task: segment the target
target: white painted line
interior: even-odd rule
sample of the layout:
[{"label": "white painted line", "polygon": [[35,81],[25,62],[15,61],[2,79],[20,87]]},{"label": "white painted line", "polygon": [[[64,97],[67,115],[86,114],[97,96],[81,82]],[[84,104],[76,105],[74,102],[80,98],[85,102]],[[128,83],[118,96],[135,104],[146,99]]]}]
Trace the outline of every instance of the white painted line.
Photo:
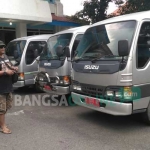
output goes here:
[{"label": "white painted line", "polygon": [[24,110],[21,110],[16,112],[10,113],[5,114],[8,116],[14,116],[12,115],[17,116],[21,114],[24,114]]}]

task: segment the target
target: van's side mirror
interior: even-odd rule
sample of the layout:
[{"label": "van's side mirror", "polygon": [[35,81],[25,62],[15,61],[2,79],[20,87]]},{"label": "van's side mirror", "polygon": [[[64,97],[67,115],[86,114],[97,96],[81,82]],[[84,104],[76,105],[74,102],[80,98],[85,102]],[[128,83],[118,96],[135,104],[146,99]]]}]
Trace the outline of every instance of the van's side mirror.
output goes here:
[{"label": "van's side mirror", "polygon": [[34,51],[34,58],[37,58],[39,55],[38,50],[36,48]]},{"label": "van's side mirror", "polygon": [[129,54],[129,47],[128,40],[122,40],[118,41],[118,52],[119,56],[123,56],[122,57],[130,55]]},{"label": "van's side mirror", "polygon": [[48,47],[47,42],[43,48],[42,53],[46,55],[47,55],[48,49]]},{"label": "van's side mirror", "polygon": [[57,56],[60,57],[64,54],[63,46],[62,45],[58,45],[60,46],[57,46],[56,51]]},{"label": "van's side mirror", "polygon": [[40,60],[40,56],[39,55],[36,59],[36,60],[38,64]]},{"label": "van's side mirror", "polygon": [[14,50],[14,59],[18,59],[19,57],[18,51],[16,50]]},{"label": "van's side mirror", "polygon": [[65,54],[67,58],[70,57],[70,49],[68,45],[65,49]]}]

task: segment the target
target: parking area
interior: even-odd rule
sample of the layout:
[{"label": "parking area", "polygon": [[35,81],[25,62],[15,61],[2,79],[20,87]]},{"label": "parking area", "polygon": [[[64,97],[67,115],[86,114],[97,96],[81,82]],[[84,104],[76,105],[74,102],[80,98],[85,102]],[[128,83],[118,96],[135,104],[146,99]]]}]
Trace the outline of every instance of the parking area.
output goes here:
[{"label": "parking area", "polygon": [[[14,106],[12,110],[9,111],[6,117],[6,121],[8,126],[12,129],[12,135],[7,135],[0,133],[0,150],[34,150],[32,149],[41,150],[46,150],[50,149],[57,150],[81,150],[85,149],[90,150],[101,150],[99,149],[108,150],[149,150],[150,128],[143,123],[138,115],[122,117],[116,117],[98,112],[85,108],[78,106],[27,106]],[[15,91],[14,95],[21,95],[23,101],[26,95],[32,96],[33,95],[39,95],[39,93],[34,93],[34,91],[30,89],[20,90]],[[41,96],[45,93],[40,93]]]}]

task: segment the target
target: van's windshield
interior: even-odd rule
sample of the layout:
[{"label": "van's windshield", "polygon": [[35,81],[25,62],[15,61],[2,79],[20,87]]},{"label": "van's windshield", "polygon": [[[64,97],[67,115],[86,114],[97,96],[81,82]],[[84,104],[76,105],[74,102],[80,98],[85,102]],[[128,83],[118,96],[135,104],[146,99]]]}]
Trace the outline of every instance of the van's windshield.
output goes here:
[{"label": "van's windshield", "polygon": [[96,58],[98,58],[98,60],[105,59],[118,59],[120,58],[118,52],[118,41],[121,40],[128,40],[130,47],[133,37],[135,31],[136,21],[127,21],[125,22],[120,22],[108,24],[101,25],[89,28],[85,33],[76,51],[77,51],[74,60],[90,60]]},{"label": "van's windshield", "polygon": [[[26,44],[26,40],[19,40],[21,41],[16,41],[10,42],[6,48],[6,54],[9,58],[11,61],[15,61],[19,63],[20,62],[23,51]],[[17,53],[17,57],[16,55]]]},{"label": "van's windshield", "polygon": [[66,33],[66,34],[55,35],[55,36],[50,37],[47,43],[47,51],[44,51],[40,56],[40,60],[51,59],[57,59],[55,60],[59,59],[64,60],[66,58],[65,55],[66,54],[62,55],[64,56],[58,57],[56,53],[56,49],[58,46],[62,46],[64,49],[65,47],[70,45],[70,40],[71,42],[72,36],[74,34],[70,33]]}]

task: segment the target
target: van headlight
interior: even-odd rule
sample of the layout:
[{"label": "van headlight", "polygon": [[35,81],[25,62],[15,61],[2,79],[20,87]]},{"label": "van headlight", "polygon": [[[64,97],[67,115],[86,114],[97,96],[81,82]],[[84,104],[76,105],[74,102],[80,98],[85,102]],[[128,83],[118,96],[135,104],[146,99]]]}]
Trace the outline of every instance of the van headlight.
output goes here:
[{"label": "van headlight", "polygon": [[120,98],[124,97],[123,96],[122,92],[115,92],[115,97]]},{"label": "van headlight", "polygon": [[72,89],[77,91],[81,91],[82,89],[79,83],[73,81],[72,84]]},{"label": "van headlight", "polygon": [[72,85],[73,90],[77,90],[77,85]]},{"label": "van headlight", "polygon": [[59,84],[59,80],[57,78],[55,81],[56,84]]},{"label": "van headlight", "polygon": [[122,100],[132,100],[132,94],[133,96],[132,92],[133,93],[132,91],[132,87],[110,87],[109,89],[109,86],[106,90],[105,95],[107,98],[112,98]]},{"label": "van headlight", "polygon": [[18,73],[18,80],[20,81],[24,80],[24,73],[22,72],[23,73]]},{"label": "van headlight", "polygon": [[71,76],[57,76],[55,80],[55,84],[60,85],[70,85],[71,84],[70,80],[71,82],[70,77]]},{"label": "van headlight", "polygon": [[81,91],[81,86],[77,85],[73,85],[72,87],[74,91],[75,90]]},{"label": "van headlight", "polygon": [[115,96],[114,95],[114,91],[106,91],[106,96],[111,97]]},{"label": "van headlight", "polygon": [[41,72],[42,73],[38,73],[36,79],[36,81],[44,82],[48,82],[48,79],[45,73]]},{"label": "van headlight", "polygon": [[64,76],[63,79],[64,84],[66,85],[70,84],[70,77],[68,76]]}]

